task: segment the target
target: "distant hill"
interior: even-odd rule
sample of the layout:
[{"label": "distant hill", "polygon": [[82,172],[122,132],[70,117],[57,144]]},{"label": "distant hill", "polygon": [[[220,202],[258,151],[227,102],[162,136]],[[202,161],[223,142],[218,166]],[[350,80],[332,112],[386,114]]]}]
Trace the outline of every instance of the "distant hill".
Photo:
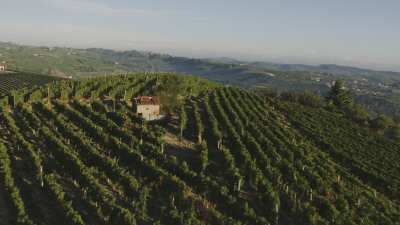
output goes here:
[{"label": "distant hill", "polygon": [[[325,108],[313,108],[273,98],[263,98],[246,90],[222,85],[192,76],[154,73],[136,73],[114,76],[75,80],[64,80],[50,83],[43,87],[13,93],[16,102],[3,102],[0,112],[0,210],[1,224],[116,224],[120,225],[151,224],[213,224],[217,225],[314,224],[398,224],[400,216],[400,145],[349,120],[340,113],[329,111]],[[150,122],[144,121],[131,111],[130,96],[152,95],[160,96],[165,120]]]},{"label": "distant hill", "polygon": [[400,120],[400,93],[399,89],[400,83],[400,73],[370,70],[334,65],[323,65],[315,66],[291,64],[276,64],[264,62],[245,62],[230,58],[200,59],[186,58],[148,52],[133,51],[117,51],[102,49],[87,49],[55,48],[24,46],[7,43],[0,43],[0,61],[7,61],[10,68],[20,70],[63,77],[70,76],[77,78],[110,74],[122,74],[128,71],[146,72],[174,72],[186,74],[192,74],[228,85],[239,86],[249,88],[265,88],[272,89],[278,92],[289,91],[302,91],[306,90],[320,94],[325,95],[331,84],[338,79],[342,79],[355,96],[358,103],[364,104],[370,112],[375,113],[383,112]]},{"label": "distant hill", "polygon": [[249,64],[253,66],[269,69],[272,69],[286,71],[300,71],[305,72],[322,73],[326,73],[335,75],[352,76],[365,76],[367,77],[382,76],[385,78],[399,78],[400,74],[399,72],[383,71],[379,71],[354,67],[337,65],[333,64],[325,64],[314,66],[298,64],[275,64],[263,62],[255,62]]}]

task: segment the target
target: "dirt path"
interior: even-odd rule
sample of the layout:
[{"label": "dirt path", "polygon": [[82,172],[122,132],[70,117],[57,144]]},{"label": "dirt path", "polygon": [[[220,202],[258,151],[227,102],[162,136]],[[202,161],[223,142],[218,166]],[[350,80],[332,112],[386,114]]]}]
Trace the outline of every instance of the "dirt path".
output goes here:
[{"label": "dirt path", "polygon": [[191,159],[196,156],[195,147],[195,143],[190,141],[186,139],[179,140],[179,137],[169,132],[167,132],[164,136],[163,138],[166,144],[165,149],[166,153],[172,155],[176,156],[178,158],[182,158],[187,159],[185,160]]}]

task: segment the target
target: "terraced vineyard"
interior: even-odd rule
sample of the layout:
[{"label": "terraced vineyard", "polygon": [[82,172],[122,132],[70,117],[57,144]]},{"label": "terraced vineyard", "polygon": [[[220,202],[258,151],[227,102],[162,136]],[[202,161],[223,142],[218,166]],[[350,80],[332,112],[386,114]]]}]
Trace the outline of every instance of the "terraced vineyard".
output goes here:
[{"label": "terraced vineyard", "polygon": [[[379,159],[400,158],[400,146],[382,139],[367,150],[365,145],[376,138],[362,132],[356,134],[353,126],[344,126],[345,119],[337,126],[333,124],[339,115],[280,102],[266,103],[256,95],[236,88],[224,88],[201,79],[164,74],[135,74],[110,78],[99,78],[80,81],[63,81],[40,88],[13,94],[14,102],[5,102],[0,117],[1,137],[0,212],[1,224],[253,224],[399,224],[400,213],[398,189],[398,165],[394,159],[380,168],[374,164]],[[163,111],[169,115],[165,121],[145,122],[131,112],[128,100],[133,95],[160,95],[163,105]],[[343,136],[348,133],[355,135],[333,140],[333,134]],[[329,128],[339,130],[331,135]],[[344,160],[351,156],[355,163]],[[319,134],[312,139],[307,134]],[[380,181],[373,180],[380,174]],[[293,112],[298,107],[298,114]]]},{"label": "terraced vineyard", "polygon": [[366,130],[350,122],[338,114],[331,113],[325,110],[310,110],[309,108],[293,104],[282,104],[283,111],[292,124],[296,127],[306,136],[313,140],[313,142],[326,152],[339,163],[345,167],[352,173],[356,174],[366,183],[385,193],[399,203],[400,197],[400,164],[398,160],[400,153],[398,144],[379,135],[372,135]]},{"label": "terraced vineyard", "polygon": [[18,72],[10,72],[8,73],[0,73],[0,96],[5,94],[11,91],[12,90],[14,90],[22,88],[31,88],[34,86],[38,86],[60,79],[55,77],[43,75],[34,74],[30,73]]}]

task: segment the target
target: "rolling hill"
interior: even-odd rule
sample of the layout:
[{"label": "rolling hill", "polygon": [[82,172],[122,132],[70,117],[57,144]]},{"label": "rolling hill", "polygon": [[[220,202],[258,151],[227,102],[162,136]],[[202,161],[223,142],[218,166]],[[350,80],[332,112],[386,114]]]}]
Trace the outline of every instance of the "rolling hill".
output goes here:
[{"label": "rolling hill", "polygon": [[6,61],[10,68],[16,70],[62,77],[71,76],[75,78],[104,75],[121,74],[129,71],[144,72],[176,72],[184,74],[191,74],[229,85],[251,88],[263,88],[272,89],[280,93],[286,91],[296,91],[300,92],[306,90],[323,95],[329,90],[329,86],[337,79],[342,79],[353,93],[358,103],[364,104],[372,114],[385,113],[400,121],[400,107],[399,103],[400,95],[399,89],[400,79],[399,73],[369,70],[335,65],[323,65],[317,66],[282,64],[278,64],[263,62],[245,62],[229,58],[209,59],[196,59],[136,51],[117,51],[102,49],[80,49],[53,47],[40,47],[26,46],[0,42],[0,61]]},{"label": "rolling hill", "polygon": [[[246,90],[221,85],[195,77],[170,74],[143,73],[78,80],[62,80],[42,87],[13,93],[12,98],[3,99],[0,117],[0,159],[2,167],[0,173],[0,224],[219,224],[400,224],[400,163],[400,145],[357,125],[339,113],[322,108],[314,108],[272,98],[263,98]],[[160,95],[165,120],[153,122],[143,121],[132,112],[128,99],[140,95]]]}]

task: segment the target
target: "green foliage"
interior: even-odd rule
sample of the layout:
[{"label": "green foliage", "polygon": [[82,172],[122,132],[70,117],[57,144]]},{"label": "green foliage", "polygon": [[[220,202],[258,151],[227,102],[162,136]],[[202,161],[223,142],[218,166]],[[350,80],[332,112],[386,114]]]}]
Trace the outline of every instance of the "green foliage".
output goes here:
[{"label": "green foliage", "polygon": [[322,99],[319,95],[314,94],[308,91],[306,91],[298,93],[294,92],[285,92],[281,93],[280,98],[281,99],[286,101],[297,102],[307,106],[314,107],[321,107],[325,104],[324,103]]},{"label": "green foliage", "polygon": [[319,210],[321,213],[321,215],[329,221],[333,223],[335,222],[339,215],[339,213],[332,203],[330,203],[326,198],[322,197],[316,199]]},{"label": "green foliage", "polygon": [[[229,59],[195,59],[135,51],[115,51],[103,49],[81,49],[23,46],[10,43],[0,43],[1,56],[0,61],[7,61],[8,67],[13,70],[29,72],[31,74],[45,74],[59,77],[88,78],[86,77],[124,74],[129,71],[141,72],[146,71],[154,72],[163,71],[168,71],[185,74],[191,74],[216,81],[224,84],[272,90],[269,94],[277,95],[273,92],[289,91],[302,92],[306,90],[324,95],[330,90],[325,85],[339,79],[347,83],[349,89],[356,94],[355,102],[370,106],[367,111],[375,113],[383,113],[395,117],[399,117],[400,113],[399,95],[396,89],[400,80],[398,73],[392,72],[376,71],[336,65],[322,65],[316,66],[302,65],[276,64],[265,62],[245,62]],[[6,78],[16,86],[27,85],[20,81],[14,82],[12,78]],[[123,98],[124,92],[111,95],[118,99]],[[0,88],[0,93],[7,93],[10,88],[5,88],[3,92]],[[85,92],[86,96],[92,96],[96,93]],[[40,80],[44,80],[44,76],[40,76]],[[79,97],[84,93],[76,93]],[[131,93],[127,89],[128,96]]]},{"label": "green foliage", "polygon": [[206,142],[204,142],[199,145],[198,146],[199,155],[200,167],[200,171],[205,172],[205,171],[207,167],[209,162],[208,159],[208,148]]},{"label": "green foliage", "polygon": [[394,125],[394,120],[389,117],[385,115],[381,114],[378,115],[378,116],[371,121],[371,126],[373,129],[380,130],[384,130],[388,128],[393,125]]},{"label": "green foliage", "polygon": [[370,116],[368,112],[366,111],[364,107],[358,104],[354,104],[353,107],[350,108],[348,112],[349,115],[352,120],[360,124],[367,124],[370,118]]},{"label": "green foliage", "polygon": [[353,104],[349,91],[345,89],[344,84],[343,86],[343,81],[339,80],[337,80],[333,86],[332,86],[330,91],[328,94],[327,99],[330,103],[334,105],[340,109],[344,110],[348,110],[352,105]]},{"label": "green foliage", "polygon": [[20,195],[20,191],[16,185],[13,176],[12,172],[11,161],[7,152],[6,148],[2,142],[0,142],[0,172],[2,183],[6,189],[5,190],[8,196],[7,196],[13,207],[14,213],[16,219],[14,223],[24,225],[33,225],[35,224],[29,217],[25,209],[24,203]]},{"label": "green foliage", "polygon": [[[11,92],[9,91],[17,90],[22,88],[26,88],[31,89],[35,87],[40,86],[53,81],[56,80],[60,80],[60,78],[49,76],[32,73],[22,72],[11,72],[4,74],[0,74],[0,96],[8,95],[7,94]],[[18,92],[22,93],[25,91],[20,91]]]},{"label": "green foliage", "polygon": [[398,126],[393,126],[389,128],[385,131],[385,136],[397,142],[400,142],[400,127]]},{"label": "green foliage", "polygon": [[[225,88],[195,79],[186,81],[184,77],[176,76],[184,85],[158,74],[130,74],[121,76],[51,83],[51,98],[32,101],[25,99],[13,108],[4,106],[1,116],[0,138],[4,146],[0,146],[1,178],[6,187],[15,186],[20,192],[14,192],[12,188],[0,189],[2,196],[12,196],[19,207],[7,206],[6,216],[12,218],[32,218],[38,224],[45,224],[62,219],[68,224],[236,224],[359,224],[362,220],[374,224],[395,224],[400,215],[399,204],[398,164],[394,159],[399,157],[399,145],[378,135],[372,134],[365,128],[353,122],[341,113],[328,111],[314,102],[314,98],[308,94],[297,96],[296,102],[266,99],[237,88]],[[130,106],[122,97],[127,89],[128,100],[131,96],[163,93],[178,87],[182,89],[171,93],[170,98],[174,106],[170,117],[163,121],[146,122],[133,113]],[[184,141],[178,142],[182,123]],[[40,206],[40,210],[35,210],[33,202]],[[192,88],[199,84],[204,90]],[[47,86],[42,93],[46,97]],[[33,192],[39,197],[30,197]]]},{"label": "green foliage", "polygon": [[[305,108],[299,105],[281,105],[281,109],[285,114],[290,122],[304,135],[312,139],[319,147],[325,151],[338,163],[364,182],[393,199],[398,199],[400,195],[398,188],[400,184],[395,177],[400,166],[391,159],[399,157],[397,152],[398,144],[392,142],[381,135],[377,135],[367,127],[355,124],[346,117],[338,113],[329,112],[322,109],[317,109]],[[392,122],[388,119],[384,117],[378,120],[383,121],[381,127],[387,127]]]},{"label": "green foliage", "polygon": [[185,109],[185,108],[182,104],[180,111],[180,121],[179,125],[180,133],[179,138],[182,139],[183,137],[183,133],[185,128],[187,124],[187,117]]}]

